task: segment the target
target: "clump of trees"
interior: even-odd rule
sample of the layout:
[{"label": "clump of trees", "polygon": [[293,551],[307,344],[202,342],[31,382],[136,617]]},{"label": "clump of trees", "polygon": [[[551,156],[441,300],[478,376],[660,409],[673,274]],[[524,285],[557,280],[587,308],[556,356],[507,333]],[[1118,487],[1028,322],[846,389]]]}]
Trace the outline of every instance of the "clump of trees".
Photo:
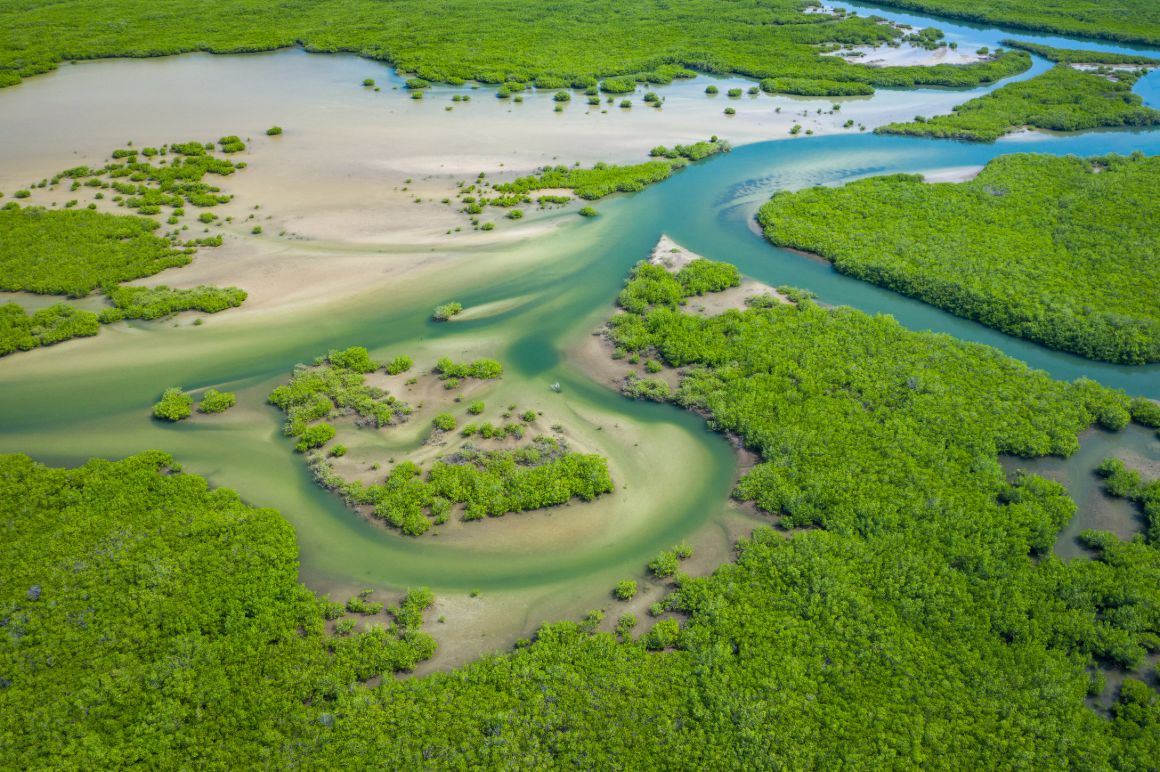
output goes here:
[{"label": "clump of trees", "polygon": [[395,466],[382,484],[366,484],[341,480],[322,459],[315,460],[315,474],[326,486],[335,490],[353,505],[369,505],[375,515],[409,535],[419,535],[448,520],[453,505],[463,504],[463,519],[474,520],[563,504],[573,498],[589,501],[614,489],[603,457],[572,452],[560,441],[547,437],[537,437],[530,445],[516,450],[478,451],[468,446],[434,463],[425,476],[417,464],[406,460]]},{"label": "clump of trees", "polygon": [[0,356],[50,345],[74,338],[96,335],[99,331],[100,323],[96,314],[62,303],[38,310],[29,315],[21,305],[14,303],[0,304]]},{"label": "clump of trees", "polygon": [[463,308],[462,304],[453,301],[435,307],[432,316],[436,321],[448,321],[454,316],[462,312]]},{"label": "clump of trees", "polygon": [[159,419],[175,422],[189,418],[192,414],[193,397],[185,392],[179,387],[172,387],[165,390],[161,398],[153,407],[153,415]]},{"label": "clump of trees", "polygon": [[204,392],[197,408],[200,413],[213,414],[221,413],[232,407],[236,404],[236,394],[232,392],[221,392],[214,388],[209,388]]}]

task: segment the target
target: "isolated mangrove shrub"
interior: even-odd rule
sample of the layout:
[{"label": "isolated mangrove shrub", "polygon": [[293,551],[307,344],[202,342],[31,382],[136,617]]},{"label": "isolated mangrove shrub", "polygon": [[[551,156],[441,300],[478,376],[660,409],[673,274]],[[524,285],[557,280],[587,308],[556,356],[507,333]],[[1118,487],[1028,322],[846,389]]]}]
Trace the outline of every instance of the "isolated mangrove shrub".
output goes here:
[{"label": "isolated mangrove shrub", "polygon": [[623,580],[618,582],[613,591],[614,596],[619,600],[626,601],[632,599],[637,594],[637,583],[633,580]]},{"label": "isolated mangrove shrub", "polygon": [[190,417],[192,413],[193,398],[179,387],[172,387],[165,390],[161,398],[153,407],[153,414],[156,418],[174,422],[180,421]]},{"label": "isolated mangrove shrub", "polygon": [[282,127],[275,125],[266,130],[266,136],[275,136],[282,135],[283,131]]},{"label": "isolated mangrove shrub", "polygon": [[390,375],[397,375],[410,370],[413,365],[413,360],[408,355],[398,355],[390,360],[385,367],[386,372]]},{"label": "isolated mangrove shrub", "polygon": [[365,347],[353,346],[343,350],[331,350],[327,355],[326,359],[334,367],[362,374],[373,372],[379,368],[380,364],[376,362],[370,357],[369,352]]},{"label": "isolated mangrove shrub", "polygon": [[204,393],[197,408],[199,412],[209,414],[214,414],[223,412],[232,407],[236,404],[236,394],[232,392],[221,392],[213,388],[209,388]]},{"label": "isolated mangrove shrub", "polygon": [[448,321],[454,316],[462,312],[463,306],[458,302],[449,302],[435,307],[432,316],[437,321]]},{"label": "isolated mangrove shrub", "polygon": [[434,428],[440,431],[453,431],[456,427],[457,423],[455,418],[452,414],[444,412],[436,415],[432,420],[432,424]]},{"label": "isolated mangrove shrub", "polygon": [[598,211],[594,207],[586,206],[579,209],[578,212],[579,215],[585,217],[595,217],[598,215]]}]

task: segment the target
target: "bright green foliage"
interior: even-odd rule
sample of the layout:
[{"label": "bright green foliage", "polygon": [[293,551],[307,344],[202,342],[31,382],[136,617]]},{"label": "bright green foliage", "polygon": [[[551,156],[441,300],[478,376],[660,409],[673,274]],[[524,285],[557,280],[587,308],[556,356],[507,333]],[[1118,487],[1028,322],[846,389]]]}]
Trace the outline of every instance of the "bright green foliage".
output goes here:
[{"label": "bright green foliage", "polygon": [[493,190],[503,193],[527,194],[532,191],[544,189],[571,189],[581,199],[595,200],[616,192],[638,192],[648,185],[665,180],[675,171],[684,167],[690,159],[697,160],[729,149],[728,143],[717,141],[713,142],[699,142],[692,145],[678,145],[671,149],[661,146],[653,149],[651,155],[662,159],[634,165],[615,165],[599,162],[590,169],[562,166],[546,167],[537,174],[518,178],[510,182],[495,185]]},{"label": "bright green foliage", "polygon": [[1160,45],[1160,7],[1151,0],[1121,0],[1111,3],[1101,0],[1053,0],[1041,3],[1031,3],[1024,0],[882,0],[881,5],[1015,28],[1121,41]]},{"label": "bright green foliage", "polygon": [[411,668],[434,652],[435,643],[412,622],[407,629],[377,629],[338,640],[326,634],[323,619],[338,616],[298,583],[298,559],[293,529],[275,510],[248,507],[230,489],[209,490],[203,478],[173,472],[173,458],[155,451],[114,462],[94,460],[77,469],[50,469],[17,455],[0,457],[0,519],[7,524],[0,545],[0,725],[0,753],[7,768],[57,767],[63,758],[78,768],[205,766],[219,768],[249,766],[281,744],[277,737],[318,738],[330,730],[337,701],[365,690],[358,681]]},{"label": "bright green foliage", "polygon": [[1160,404],[1144,398],[1138,397],[1133,399],[1130,405],[1130,411],[1132,420],[1145,426],[1153,428],[1160,428]]},{"label": "bright green foliage", "polygon": [[109,323],[124,319],[139,319],[152,320],[162,318],[183,311],[196,310],[208,313],[215,313],[241,305],[247,296],[246,292],[238,288],[220,288],[208,286],[200,286],[190,289],[175,289],[162,285],[153,287],[120,286],[109,288],[106,294],[115,307],[101,312],[99,321]]},{"label": "bright green foliage", "polygon": [[156,418],[176,422],[190,417],[192,413],[193,398],[179,387],[172,387],[165,390],[161,399],[153,407],[153,414]]},{"label": "bright green foliage", "polygon": [[282,127],[278,126],[273,126],[266,131],[267,136],[275,136],[282,135],[283,131]]},{"label": "bright green foliage", "polygon": [[771,242],[813,252],[831,260],[838,271],[918,298],[956,314],[1053,347],[1101,360],[1138,364],[1160,360],[1160,236],[1155,224],[1160,220],[1160,158],[1139,156],[1086,159],[1022,154],[1002,156],[990,162],[974,181],[955,184],[925,184],[915,175],[894,175],[855,181],[841,188],[817,188],[774,195],[757,216]]},{"label": "bright green foliage", "polygon": [[367,349],[360,346],[353,346],[343,350],[331,350],[327,355],[327,361],[334,367],[353,372],[363,374],[371,373],[378,369],[380,365],[371,358]]},{"label": "bright green foliage", "polygon": [[432,316],[437,321],[446,321],[450,319],[454,316],[462,312],[463,306],[458,302],[449,302],[435,307]]},{"label": "bright green foliage", "polygon": [[167,268],[190,263],[192,249],[178,250],[167,239],[154,235],[159,223],[143,217],[114,215],[76,209],[51,211],[40,208],[0,209],[0,290],[84,296],[101,286],[153,275]]},{"label": "bright green foliage", "polygon": [[620,600],[629,600],[636,596],[637,590],[637,584],[635,580],[620,580],[614,589],[613,593],[616,598]]},{"label": "bright green foliage", "polygon": [[671,550],[667,550],[658,554],[648,562],[648,569],[658,578],[667,578],[673,576],[679,568],[679,563],[678,558],[675,552]]},{"label": "bright green foliage", "polygon": [[456,427],[456,419],[452,414],[444,412],[436,415],[432,420],[432,424],[435,429],[442,431],[453,431]]},{"label": "bright green foliage", "polygon": [[294,447],[299,453],[320,447],[335,437],[336,431],[332,426],[324,422],[320,422],[306,427],[298,436],[299,440]]},{"label": "bright green foliage", "polygon": [[[662,84],[696,74],[690,70],[741,74],[756,78],[776,77],[863,82],[891,87],[914,76],[910,70],[930,71],[925,85],[975,85],[992,76],[995,65],[989,61],[963,66],[873,68],[820,54],[836,45],[878,44],[900,39],[903,33],[870,17],[804,13],[802,0],[761,0],[748,4],[692,0],[675,7],[659,0],[645,0],[628,7],[605,0],[535,8],[492,0],[447,0],[436,10],[421,0],[327,0],[276,5],[252,0],[195,2],[179,0],[160,6],[140,0],[68,0],[47,6],[28,0],[12,0],[0,7],[0,86],[12,85],[25,77],[50,70],[63,59],[159,55],[201,50],[219,53],[270,50],[301,45],[312,51],[349,51],[390,62],[426,81],[534,82],[540,89],[587,88],[603,77],[600,88],[607,93],[630,93],[639,83]],[[1010,54],[1026,68],[1024,54]]]},{"label": "bright green foliage", "polygon": [[337,492],[353,505],[369,505],[375,515],[410,535],[420,535],[431,527],[433,518],[437,523],[445,520],[452,504],[465,504],[463,519],[473,520],[563,504],[575,497],[588,501],[613,489],[605,458],[570,452],[566,445],[552,438],[537,437],[532,444],[514,451],[480,451],[468,447],[434,463],[424,479],[419,466],[408,461],[398,464],[382,484],[364,485],[359,481],[347,482],[333,472],[328,463],[322,460],[315,461],[313,471],[320,484]]},{"label": "bright green foliage", "polygon": [[218,142],[223,153],[234,153],[243,151],[247,148],[245,144],[237,135],[231,135],[220,138]]},{"label": "bright green foliage", "polygon": [[236,404],[236,394],[232,392],[221,392],[213,388],[210,388],[205,391],[197,408],[199,412],[209,414],[221,413],[232,407]]},{"label": "bright green foliage", "polygon": [[[267,398],[270,403],[282,409],[288,416],[283,428],[287,436],[301,436],[311,423],[331,416],[337,411],[356,414],[367,423],[379,427],[405,419],[411,412],[410,406],[376,387],[368,386],[362,373],[329,361],[315,366],[298,365],[288,384],[275,388]],[[335,353],[349,354],[350,350]]]},{"label": "bright green foliage", "polygon": [[[59,172],[55,179],[69,179],[79,184],[109,188],[124,197],[123,205],[142,214],[159,214],[162,206],[179,209],[187,203],[197,207],[210,207],[229,202],[232,196],[222,193],[220,188],[205,181],[207,175],[222,177],[231,175],[246,165],[212,155],[212,147],[196,142],[185,142],[139,151],[133,148],[116,150],[112,153],[114,161],[100,168],[76,167]],[[235,135],[220,139],[222,153],[238,152],[246,147]]]},{"label": "bright green foliage", "polygon": [[1065,64],[1061,64],[1032,79],[1007,85],[955,107],[953,114],[928,118],[910,123],[893,123],[877,128],[878,133],[926,136],[984,142],[993,142],[1003,135],[1024,127],[1060,131],[1077,131],[1105,127],[1143,127],[1160,125],[1160,112],[1144,106],[1140,96],[1130,91],[1138,75],[1130,72],[1118,72],[1108,75],[1077,70]]},{"label": "bright green foliage", "polygon": [[760,88],[767,93],[780,93],[807,96],[833,96],[866,95],[874,93],[874,88],[867,83],[855,82],[842,82],[805,78],[767,78],[760,81]]},{"label": "bright green foliage", "polygon": [[483,401],[473,401],[468,407],[468,412],[473,415],[478,415],[482,413],[485,409],[485,405]]},{"label": "bright green foliage", "polygon": [[463,363],[457,363],[445,356],[437,361],[435,369],[441,379],[451,379],[474,378],[484,380],[496,379],[502,377],[503,367],[498,361],[488,358],[482,358]]},{"label": "bright green foliage", "polygon": [[594,208],[590,206],[585,206],[578,210],[579,214],[584,217],[589,217],[589,218],[598,216],[598,211]]},{"label": "bright green foliage", "polygon": [[690,161],[698,161],[723,152],[727,152],[732,148],[728,142],[714,138],[708,141],[700,141],[687,145],[678,144],[670,148],[662,145],[655,147],[648,154],[653,157],[662,157],[672,159],[683,158]]},{"label": "bright green foliage", "polygon": [[0,304],[0,356],[61,342],[72,338],[96,335],[99,331],[99,322],[96,314],[61,303],[28,314],[18,303]]},{"label": "bright green foliage", "polygon": [[1160,547],[1160,480],[1154,480],[1149,483],[1143,481],[1139,472],[1128,468],[1121,460],[1114,458],[1106,458],[1096,471],[1104,480],[1104,490],[1110,495],[1135,501],[1140,507],[1147,523],[1147,539],[1154,546]]},{"label": "bright green foliage", "polygon": [[633,270],[633,278],[618,297],[619,304],[627,310],[634,312],[642,312],[652,305],[673,306],[682,303],[687,296],[703,294],[707,291],[717,291],[740,285],[740,274],[732,264],[702,259],[698,259],[689,263],[676,274],[671,273],[661,266],[648,263],[640,263]]},{"label": "bright green foliage", "polygon": [[381,613],[384,607],[384,603],[370,601],[369,597],[372,593],[374,589],[364,589],[357,595],[350,598],[345,605],[345,610],[349,612],[364,615],[372,615]]},{"label": "bright green foliage", "polygon": [[385,370],[390,375],[396,375],[410,370],[413,365],[413,360],[408,356],[404,355],[400,355],[395,357],[387,363]]},{"label": "bright green foliage", "polygon": [[1053,62],[1068,64],[1107,65],[1160,65],[1160,59],[1136,54],[1123,54],[1086,50],[1076,50],[1062,49],[1046,45],[1010,39],[1001,41],[1005,46],[1021,49],[1043,57]]}]

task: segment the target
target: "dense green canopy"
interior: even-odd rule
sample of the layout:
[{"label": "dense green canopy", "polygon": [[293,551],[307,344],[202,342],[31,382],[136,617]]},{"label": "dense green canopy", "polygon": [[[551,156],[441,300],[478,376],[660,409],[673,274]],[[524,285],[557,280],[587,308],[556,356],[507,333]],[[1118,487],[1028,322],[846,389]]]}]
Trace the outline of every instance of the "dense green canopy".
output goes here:
[{"label": "dense green canopy", "polygon": [[771,242],[812,252],[831,260],[838,271],[921,299],[951,312],[1043,344],[1096,359],[1136,364],[1160,361],[1160,195],[1160,157],[1118,156],[1091,159],[1020,154],[993,159],[975,180],[959,184],[926,184],[916,175],[892,175],[856,181],[840,188],[818,188],[776,194],[757,216]]},{"label": "dense green canopy", "polygon": [[1160,125],[1160,111],[1143,106],[1142,98],[1130,90],[1139,75],[1135,72],[1122,70],[1103,72],[1080,71],[1066,64],[1059,64],[1050,70],[1029,80],[1013,83],[954,107],[951,114],[932,117],[916,116],[915,122],[886,124],[875,129],[877,133],[946,138],[985,142],[992,142],[1004,135],[1023,128],[1063,131],[1076,131],[1099,128],[1143,127]]},{"label": "dense green canopy", "polygon": [[[737,488],[800,532],[759,529],[713,576],[691,579],[677,574],[664,619],[634,641],[628,621],[613,634],[590,632],[601,615],[542,627],[534,641],[448,673],[360,688],[358,679],[409,665],[430,652],[430,641],[416,632],[416,611],[430,596],[413,593],[393,615],[401,629],[346,638],[322,633],[322,617],[343,612],[298,588],[291,530],[273,511],[248,508],[228,491],[209,492],[198,477],[158,473],[173,463],[161,453],[69,471],[41,468],[20,455],[0,458],[0,617],[0,759],[12,768],[68,761],[78,767],[203,765],[333,768],[358,763],[389,767],[648,768],[662,758],[672,769],[874,767],[1151,769],[1160,753],[1160,700],[1144,679],[1106,687],[1103,672],[1114,667],[1136,673],[1160,638],[1160,554],[1154,541],[1084,534],[1094,559],[1061,562],[1050,548],[1075,508],[1061,486],[1031,475],[1005,475],[997,454],[1069,453],[1092,420],[1114,429],[1128,421],[1129,399],[1088,381],[1061,384],[987,347],[905,329],[887,317],[819,308],[798,292],[796,306],[766,303],[708,318],[681,313],[680,299],[694,290],[657,267],[641,266],[624,297],[662,299],[613,317],[611,334],[620,345],[685,369],[675,400],[743,439],[763,460]],[[345,606],[356,614],[378,612],[361,594]],[[1112,706],[1107,716],[1087,705],[1089,693]],[[1132,403],[1132,413],[1147,419],[1154,412]]]},{"label": "dense green canopy", "polygon": [[390,62],[425,81],[502,83],[510,81],[553,89],[594,86],[599,78],[622,76],[609,90],[631,90],[637,81],[666,84],[688,67],[699,71],[740,73],[758,78],[781,77],[859,82],[887,86],[916,77],[928,85],[973,85],[1026,69],[1030,62],[1024,54],[1011,53],[1000,61],[948,68],[901,67],[877,70],[819,54],[828,46],[884,43],[901,37],[899,30],[870,18],[803,12],[810,0],[684,1],[645,0],[626,4],[606,0],[539,4],[501,0],[295,0],[271,3],[266,0],[174,0],[160,4],[146,0],[69,0],[48,4],[35,0],[9,0],[0,6],[0,87],[55,67],[61,60],[124,56],[153,56],[193,51],[228,52],[264,51],[299,45],[318,52],[349,51]]},{"label": "dense green canopy", "polygon": [[1152,0],[1051,0],[1047,2],[1033,2],[1029,0],[876,0],[879,5],[1016,28],[1155,45],[1160,45],[1160,6]]}]

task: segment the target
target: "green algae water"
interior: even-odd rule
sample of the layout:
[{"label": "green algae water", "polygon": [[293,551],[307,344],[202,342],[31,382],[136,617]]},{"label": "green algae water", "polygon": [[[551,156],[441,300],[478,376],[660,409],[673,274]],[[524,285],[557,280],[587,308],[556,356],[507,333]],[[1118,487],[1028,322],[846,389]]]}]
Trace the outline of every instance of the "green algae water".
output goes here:
[{"label": "green algae water", "polygon": [[[987,145],[864,135],[836,136],[753,144],[691,167],[643,193],[599,202],[600,217],[590,221],[568,212],[545,218],[546,231],[522,240],[441,248],[441,257],[396,284],[368,282],[367,289],[313,304],[209,316],[202,327],[161,323],[116,325],[93,338],[0,360],[0,452],[25,452],[46,463],[72,465],[94,456],[119,457],[154,448],[171,452],[185,468],[238,491],[248,502],[279,509],[298,531],[304,581],[314,589],[339,593],[362,585],[394,588],[421,585],[458,597],[476,589],[490,602],[491,622],[471,621],[493,635],[472,645],[482,651],[548,620],[602,604],[616,579],[641,576],[647,558],[685,538],[718,563],[727,558],[737,521],[753,523],[726,502],[737,473],[737,455],[724,437],[707,431],[701,418],[667,406],[629,401],[608,387],[577,352],[607,316],[630,266],[646,257],[662,233],[706,257],[729,261],[759,281],[809,288],[825,302],[893,315],[906,326],[985,343],[1065,380],[1084,375],[1135,394],[1160,398],[1160,365],[1133,367],[1102,364],[1047,350],[834,272],[828,264],[767,245],[752,226],[754,212],[773,192],[876,174],[978,166],[1005,152],[1100,154],[1160,151],[1160,133],[1101,132],[1069,137],[1034,135]],[[380,359],[405,352],[427,367],[439,356],[495,356],[508,370],[487,400],[530,405],[564,421],[609,459],[617,492],[597,502],[471,524],[444,535],[411,539],[366,521],[317,486],[281,431],[282,416],[264,401],[270,390],[287,379],[292,368],[332,348],[364,344]],[[204,88],[233,77],[244,84],[252,66],[283,62],[295,73],[321,68],[326,93],[290,79],[273,81],[287,127],[320,105],[335,110],[366,95],[348,87],[372,65],[349,57],[309,57],[299,51],[249,57],[194,57],[215,75]],[[177,384],[191,390],[211,386],[238,391],[239,406],[219,417],[170,427],[149,419],[149,408],[164,388]],[[71,147],[89,127],[60,124],[56,101],[4,118],[7,94],[0,91],[0,134]],[[431,307],[454,297],[469,308],[494,305],[498,313],[443,325],[429,320]],[[108,69],[107,89],[130,88],[155,65],[147,60],[84,65]],[[1102,435],[1064,467],[1074,494],[1092,455],[1105,455],[1115,442]],[[233,90],[213,120],[219,134],[234,124],[236,112],[252,124],[245,89]],[[1138,432],[1125,435],[1137,453],[1155,454],[1155,435]],[[0,166],[30,163],[19,146],[0,151]],[[920,105],[928,92],[896,92]],[[1154,94],[1155,73],[1140,84]],[[36,78],[17,89],[35,94]],[[111,136],[121,127],[94,129]]]}]

